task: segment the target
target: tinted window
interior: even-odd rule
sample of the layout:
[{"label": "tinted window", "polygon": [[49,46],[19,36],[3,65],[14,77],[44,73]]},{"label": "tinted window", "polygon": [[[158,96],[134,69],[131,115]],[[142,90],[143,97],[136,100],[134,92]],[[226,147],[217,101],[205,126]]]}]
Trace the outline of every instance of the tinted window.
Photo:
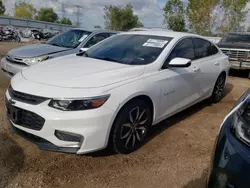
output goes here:
[{"label": "tinted window", "polygon": [[139,65],[143,65],[151,63],[156,60],[163,50],[173,38],[160,36],[143,35],[127,34],[122,35],[115,35],[100,43],[99,43],[88,50],[84,55],[91,58],[100,59],[126,64]]},{"label": "tinted window", "polygon": [[85,48],[89,48],[94,45],[109,37],[109,34],[107,33],[102,33],[98,34],[94,36],[86,43]]},{"label": "tinted window", "polygon": [[91,34],[91,32],[82,30],[73,29],[65,32],[53,38],[48,41],[47,40],[47,44],[53,45],[56,46],[64,47],[69,48],[74,48],[78,47],[81,42]]},{"label": "tinted window", "polygon": [[250,43],[250,35],[246,33],[233,33],[231,34],[227,34],[221,39],[220,43]]},{"label": "tinted window", "polygon": [[202,58],[213,55],[217,53],[218,53],[218,49],[210,42],[202,39],[196,38],[194,39],[195,55],[196,59]]},{"label": "tinted window", "polygon": [[174,48],[168,57],[164,66],[168,66],[166,65],[173,59],[177,57],[191,59],[189,60],[193,60],[195,57],[193,43],[191,38],[187,38],[185,39],[184,39],[179,42],[178,43]]}]

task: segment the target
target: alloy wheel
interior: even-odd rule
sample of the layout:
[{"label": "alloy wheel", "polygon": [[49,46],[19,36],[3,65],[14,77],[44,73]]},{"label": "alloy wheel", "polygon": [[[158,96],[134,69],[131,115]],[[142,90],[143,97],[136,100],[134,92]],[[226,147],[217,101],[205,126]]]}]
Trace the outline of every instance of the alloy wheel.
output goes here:
[{"label": "alloy wheel", "polygon": [[217,81],[215,87],[214,96],[216,101],[218,101],[223,97],[223,93],[225,84],[225,78],[224,76],[220,76]]},{"label": "alloy wheel", "polygon": [[140,109],[138,106],[129,111],[128,115],[127,122],[122,125],[120,135],[120,139],[125,141],[125,148],[129,149],[134,147],[137,144],[141,142],[144,138],[147,132],[147,125],[148,119],[146,111],[146,109]]}]

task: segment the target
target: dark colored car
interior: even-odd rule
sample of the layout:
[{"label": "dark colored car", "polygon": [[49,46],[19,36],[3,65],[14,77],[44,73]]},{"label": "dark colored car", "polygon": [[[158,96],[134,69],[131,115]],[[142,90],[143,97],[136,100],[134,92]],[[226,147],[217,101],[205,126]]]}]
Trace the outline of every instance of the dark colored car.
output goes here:
[{"label": "dark colored car", "polygon": [[243,94],[233,107],[222,123],[219,133],[214,146],[208,180],[207,188],[250,188],[250,88],[244,95]]},{"label": "dark colored car", "polygon": [[229,59],[231,63],[231,69],[245,70],[248,71],[249,75],[248,77],[250,78],[250,32],[232,32],[224,35],[217,45],[225,54],[229,56]]}]

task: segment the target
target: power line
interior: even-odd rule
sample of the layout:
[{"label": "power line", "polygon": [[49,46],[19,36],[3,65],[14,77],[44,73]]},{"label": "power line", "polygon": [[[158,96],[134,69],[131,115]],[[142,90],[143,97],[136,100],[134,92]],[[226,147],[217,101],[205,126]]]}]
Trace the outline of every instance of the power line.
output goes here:
[{"label": "power line", "polygon": [[80,16],[82,15],[81,10],[81,9],[85,8],[83,6],[72,4],[67,4],[60,2],[58,1],[60,0],[50,0],[53,1],[61,5],[62,18],[63,17],[65,17],[66,11],[67,13],[66,8],[68,8],[72,7],[76,8],[76,14],[75,12],[76,17],[76,21],[77,19],[76,24],[78,26],[80,26],[81,22],[80,24]]}]

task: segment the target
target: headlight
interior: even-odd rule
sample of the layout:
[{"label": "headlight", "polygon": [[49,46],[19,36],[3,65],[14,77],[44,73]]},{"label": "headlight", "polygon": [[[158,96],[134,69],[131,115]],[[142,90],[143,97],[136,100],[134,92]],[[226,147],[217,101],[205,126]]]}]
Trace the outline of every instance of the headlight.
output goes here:
[{"label": "headlight", "polygon": [[246,102],[240,109],[233,114],[232,125],[232,129],[236,137],[247,144],[250,145],[250,103],[248,102]]},{"label": "headlight", "polygon": [[29,58],[25,58],[24,57],[23,62],[28,65],[33,65],[46,60],[50,57],[48,56],[41,56],[39,57]]},{"label": "headlight", "polygon": [[95,97],[91,98],[70,100],[58,100],[54,99],[50,101],[49,106],[60,110],[67,111],[73,111],[86,110],[98,108],[102,106],[108,99],[110,95],[107,95],[103,96]]}]

